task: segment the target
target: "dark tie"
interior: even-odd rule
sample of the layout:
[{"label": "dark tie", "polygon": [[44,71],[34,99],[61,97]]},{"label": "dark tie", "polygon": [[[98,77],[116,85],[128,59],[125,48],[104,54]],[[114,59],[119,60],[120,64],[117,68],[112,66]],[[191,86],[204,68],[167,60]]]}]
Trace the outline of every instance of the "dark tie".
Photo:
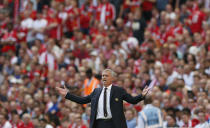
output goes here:
[{"label": "dark tie", "polygon": [[107,88],[105,88],[104,93],[104,108],[103,106],[104,110],[104,117],[107,117],[107,108],[106,103],[107,99],[106,101],[107,95],[106,97],[107,93],[106,95],[107,91]]}]

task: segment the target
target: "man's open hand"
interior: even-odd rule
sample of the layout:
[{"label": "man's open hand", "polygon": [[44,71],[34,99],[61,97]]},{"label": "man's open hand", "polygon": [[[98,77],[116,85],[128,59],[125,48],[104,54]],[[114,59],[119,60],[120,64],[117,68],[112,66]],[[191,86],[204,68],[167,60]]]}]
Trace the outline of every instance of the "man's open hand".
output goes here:
[{"label": "man's open hand", "polygon": [[145,97],[150,89],[150,87],[149,89],[147,85],[143,90],[142,92],[142,96]]},{"label": "man's open hand", "polygon": [[68,89],[66,89],[65,85],[64,88],[58,87],[56,87],[56,90],[60,93],[58,94],[62,95],[64,98],[68,92]]}]

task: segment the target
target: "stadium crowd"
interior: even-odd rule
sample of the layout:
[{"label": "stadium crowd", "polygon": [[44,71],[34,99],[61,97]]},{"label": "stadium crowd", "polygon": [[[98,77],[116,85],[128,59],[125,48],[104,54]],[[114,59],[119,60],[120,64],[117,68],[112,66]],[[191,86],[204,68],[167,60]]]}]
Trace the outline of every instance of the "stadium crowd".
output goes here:
[{"label": "stadium crowd", "polygon": [[[78,105],[59,96],[55,89],[56,86],[62,86],[66,85],[70,92],[80,96],[88,95],[94,88],[102,85],[100,80],[102,71],[106,68],[112,69],[117,75],[114,83],[125,88],[128,92],[134,96],[140,93],[145,86],[150,84],[151,80],[156,79],[156,85],[149,95],[152,99],[152,104],[161,109],[164,127],[207,127],[206,123],[210,124],[210,8],[210,0],[2,0],[0,4],[0,115],[0,128],[87,128],[89,123],[90,105]],[[144,106],[144,102],[132,105],[125,102],[124,105],[128,128],[136,128],[138,114]]]}]

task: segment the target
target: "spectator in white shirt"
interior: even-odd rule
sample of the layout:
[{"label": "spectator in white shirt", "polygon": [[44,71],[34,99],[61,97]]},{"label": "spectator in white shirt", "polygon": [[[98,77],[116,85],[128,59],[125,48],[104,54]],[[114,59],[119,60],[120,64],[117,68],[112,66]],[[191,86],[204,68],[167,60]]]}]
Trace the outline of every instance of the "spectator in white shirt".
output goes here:
[{"label": "spectator in white shirt", "polygon": [[25,19],[21,21],[21,27],[24,28],[31,29],[33,27],[33,23],[34,21],[30,16],[30,12],[29,11],[25,11],[24,13]]},{"label": "spectator in white shirt", "polygon": [[32,25],[33,32],[37,38],[42,39],[40,40],[44,40],[44,35],[43,34],[45,30],[45,29],[47,26],[47,20],[43,18],[42,19],[42,14],[40,13],[37,14],[37,18],[33,23],[33,27]]},{"label": "spectator in white shirt", "polygon": [[184,72],[185,72],[183,76],[184,81],[186,86],[190,88],[192,88],[192,86],[194,83],[194,79],[193,78],[194,76],[194,72],[192,72],[189,65],[185,65],[184,68]]},{"label": "spectator in white shirt", "polygon": [[34,36],[32,31],[33,27],[34,20],[30,17],[30,12],[26,10],[25,12],[24,10],[24,13],[25,19],[21,21],[21,28],[29,30],[28,31],[26,38],[27,42],[30,42],[34,40]]},{"label": "spectator in white shirt", "polygon": [[39,58],[39,64],[44,65],[46,65],[47,66],[49,70],[53,70],[56,69],[56,59],[53,53],[52,48],[53,46],[48,44],[46,47],[47,47],[47,51],[41,54],[41,56]]},{"label": "spectator in white shirt", "polygon": [[2,114],[0,114],[0,128],[12,128],[12,126],[10,122],[8,121],[6,116]]}]

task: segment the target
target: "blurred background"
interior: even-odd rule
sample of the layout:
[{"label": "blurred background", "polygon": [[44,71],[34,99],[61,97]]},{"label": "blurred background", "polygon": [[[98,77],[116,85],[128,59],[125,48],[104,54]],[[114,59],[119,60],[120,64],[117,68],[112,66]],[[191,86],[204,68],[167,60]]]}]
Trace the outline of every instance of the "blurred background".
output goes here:
[{"label": "blurred background", "polygon": [[[106,68],[112,69],[117,75],[114,83],[126,89],[128,93],[134,96],[140,93],[145,86],[150,84],[151,80],[156,79],[156,84],[149,96],[151,99],[151,105],[160,110],[162,123],[164,127],[195,127],[206,128],[206,123],[210,124],[210,30],[210,0],[1,0],[0,3],[0,118],[0,128],[88,128],[89,124],[90,105],[80,105],[64,99],[55,91],[55,87],[66,85],[70,92],[76,95],[85,96],[91,93],[93,89],[102,85],[100,80],[102,71]],[[140,113],[145,107],[147,103],[141,102],[133,106],[125,102],[124,108],[128,126],[128,128],[135,128],[140,117]]]}]

